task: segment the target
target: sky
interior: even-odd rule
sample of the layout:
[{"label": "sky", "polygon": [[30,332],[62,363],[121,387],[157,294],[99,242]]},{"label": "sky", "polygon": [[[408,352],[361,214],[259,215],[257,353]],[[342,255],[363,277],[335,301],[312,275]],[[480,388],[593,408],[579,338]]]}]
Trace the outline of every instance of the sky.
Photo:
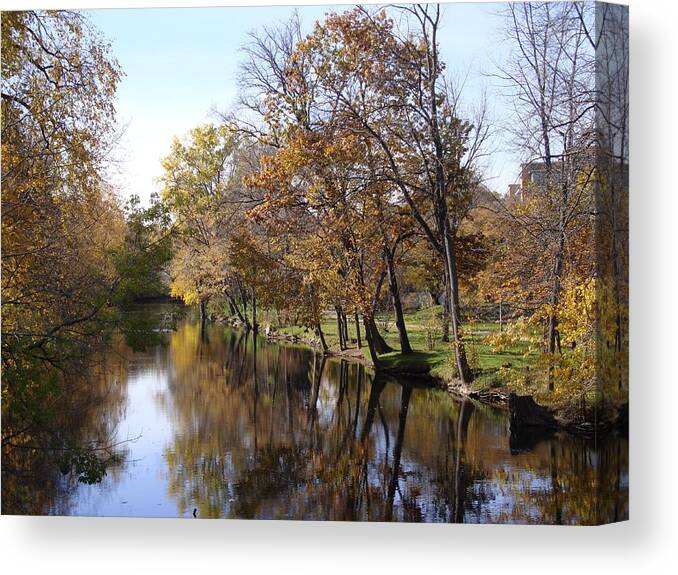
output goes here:
[{"label": "sky", "polygon": [[[116,156],[116,167],[111,177],[124,198],[136,193],[146,204],[151,193],[160,190],[157,180],[162,172],[160,161],[168,152],[174,135],[182,137],[194,126],[217,119],[213,110],[227,111],[236,100],[238,65],[243,56],[239,49],[246,43],[249,32],[287,20],[295,7],[275,6],[267,7],[102,9],[86,11],[94,25],[111,44],[112,55],[117,58],[125,74],[118,88],[116,107],[123,134]],[[488,75],[501,55],[500,34],[501,19],[497,16],[498,4],[444,4],[440,41],[441,52],[448,68],[456,77],[465,78],[464,100],[471,104],[486,93],[491,113],[498,118],[506,117],[508,109]],[[518,161],[496,144],[484,167],[487,185],[493,190],[503,193],[509,184],[517,179]],[[346,10],[347,5],[297,6],[305,32],[310,31],[314,22],[329,12]]]}]

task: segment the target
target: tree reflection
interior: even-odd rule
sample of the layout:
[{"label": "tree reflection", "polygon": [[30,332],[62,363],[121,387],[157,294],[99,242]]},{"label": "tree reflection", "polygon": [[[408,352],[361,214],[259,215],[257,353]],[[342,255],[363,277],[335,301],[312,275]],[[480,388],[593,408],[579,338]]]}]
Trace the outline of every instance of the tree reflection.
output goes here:
[{"label": "tree reflection", "polygon": [[[625,519],[628,515],[628,459],[626,438],[613,436],[597,442],[560,435],[508,435],[506,414],[472,401],[455,401],[446,392],[416,387],[412,382],[376,374],[364,365],[318,354],[301,347],[271,344],[261,337],[186,319],[167,336],[168,345],[135,352],[122,340],[94,366],[82,390],[71,397],[71,417],[64,417],[63,429],[84,441],[103,441],[115,436],[117,424],[126,418],[127,382],[140,371],[161,383],[155,404],[171,421],[162,460],[154,481],[176,501],[178,515],[188,514],[196,507],[198,517],[285,518],[326,520],[549,523],[586,524]],[[3,459],[3,511],[37,513],[68,513],[78,485],[74,478],[42,465],[40,455],[15,451]],[[112,467],[102,489],[112,486],[124,470],[127,481],[134,477],[135,466]]]},{"label": "tree reflection", "polygon": [[[58,406],[45,405],[45,412],[51,416],[50,421],[41,423],[49,430],[52,444],[42,445],[28,433],[22,434],[21,442],[13,443],[11,435],[2,444],[2,508],[4,514],[26,514],[31,515],[68,514],[71,502],[71,495],[77,489],[81,472],[68,462],[84,450],[92,454],[106,466],[104,472],[114,477],[118,470],[115,463],[124,459],[125,443],[115,439],[117,425],[124,414],[127,387],[128,365],[124,354],[132,351],[119,338],[114,344],[114,352],[91,357],[83,367],[85,374],[62,373],[61,385],[65,391],[57,396]],[[68,455],[69,461],[59,457],[62,453]]]},{"label": "tree reflection", "polygon": [[[146,352],[164,383],[156,401],[171,422],[171,432],[163,451],[165,468],[158,473],[158,489],[165,489],[176,502],[178,515],[188,514],[196,507],[198,517],[282,518],[329,520],[482,522],[590,523],[627,517],[628,490],[626,450],[623,437],[596,445],[566,437],[511,438],[509,444],[505,414],[471,401],[455,401],[442,391],[426,389],[376,373],[364,365],[318,354],[301,347],[272,344],[250,332],[246,334],[207,323],[184,321],[170,337],[165,351]],[[121,403],[105,407],[114,416]],[[121,358],[120,369],[132,363]],[[600,495],[597,507],[591,493]]]}]

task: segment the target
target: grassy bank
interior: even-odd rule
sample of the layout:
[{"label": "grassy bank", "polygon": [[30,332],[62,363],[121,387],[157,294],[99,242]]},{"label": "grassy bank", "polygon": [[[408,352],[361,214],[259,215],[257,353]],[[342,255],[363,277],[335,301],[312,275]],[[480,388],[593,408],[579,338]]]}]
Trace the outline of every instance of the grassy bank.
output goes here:
[{"label": "grassy bank", "polygon": [[[380,356],[386,367],[414,373],[426,371],[435,377],[448,381],[454,380],[456,376],[454,352],[452,344],[441,340],[440,316],[441,310],[439,305],[414,312],[405,314],[405,321],[411,346],[415,352],[407,355],[401,355],[397,328],[391,317],[383,316],[377,318],[377,324],[380,332],[386,341],[395,351]],[[494,351],[486,341],[487,336],[500,331],[498,322],[469,321],[465,324],[464,330],[468,360],[477,377],[472,388],[482,390],[503,385],[500,368],[519,370],[532,364],[535,358],[529,354],[527,342],[519,342],[500,351]],[[321,324],[327,343],[333,351],[339,351],[339,340],[335,315],[328,313]],[[279,328],[279,332],[300,337],[313,337],[311,332],[297,326]],[[355,324],[349,320],[349,337],[357,349]],[[365,357],[370,357],[361,324],[362,346],[361,351]]]}]

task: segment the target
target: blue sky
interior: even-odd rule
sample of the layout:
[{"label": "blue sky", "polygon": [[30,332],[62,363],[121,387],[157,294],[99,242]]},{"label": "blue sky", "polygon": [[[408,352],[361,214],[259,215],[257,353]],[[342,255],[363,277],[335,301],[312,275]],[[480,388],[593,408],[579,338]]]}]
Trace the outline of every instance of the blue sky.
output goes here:
[{"label": "blue sky", "polygon": [[[252,7],[192,8],[103,9],[87,11],[93,22],[111,44],[113,55],[119,60],[125,75],[119,87],[117,98],[118,120],[126,128],[117,156],[120,161],[114,179],[123,196],[137,194],[145,201],[158,187],[156,180],[161,174],[160,160],[168,151],[173,135],[181,136],[196,125],[215,119],[212,109],[227,110],[235,100],[240,49],[247,40],[247,33],[288,19],[294,7],[274,6]],[[497,96],[495,87],[487,76],[502,50],[498,42],[500,19],[496,14],[498,6],[491,4],[449,4],[444,6],[440,46],[448,68],[458,76],[467,78],[464,99],[471,103],[483,93],[487,93],[491,111],[498,117],[506,116],[506,105]],[[491,189],[504,192],[508,184],[516,179],[517,161],[506,153],[496,152],[486,164],[486,176]],[[305,30],[310,31],[314,22],[328,12],[344,10],[348,5],[297,6]]]}]

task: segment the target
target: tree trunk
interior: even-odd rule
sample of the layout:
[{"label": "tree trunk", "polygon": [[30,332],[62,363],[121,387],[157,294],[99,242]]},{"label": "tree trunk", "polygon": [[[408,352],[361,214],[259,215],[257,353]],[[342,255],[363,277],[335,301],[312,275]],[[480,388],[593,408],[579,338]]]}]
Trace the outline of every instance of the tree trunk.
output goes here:
[{"label": "tree trunk", "polygon": [[327,352],[329,348],[324,336],[324,334],[321,327],[319,321],[316,325],[316,333],[318,334],[321,344],[323,351],[323,352]]},{"label": "tree trunk", "polygon": [[[443,342],[449,342],[450,315],[449,296],[448,298],[447,287],[445,292],[443,301],[442,306],[442,338],[441,338]],[[445,280],[445,287],[447,283],[447,280]],[[444,273],[445,277],[448,275]]]},{"label": "tree trunk", "polygon": [[[560,234],[558,246],[554,259],[553,276],[553,283],[550,301],[551,309],[548,320],[548,326],[547,335],[548,347],[547,349],[550,354],[554,354],[558,346],[558,318],[555,309],[560,300],[562,271],[563,267],[565,236],[564,223],[567,192],[564,192],[564,203],[561,207],[560,228]],[[548,387],[549,391],[554,391],[553,367],[550,366],[548,376]]]},{"label": "tree trunk", "polygon": [[452,333],[455,350],[456,361],[459,377],[465,385],[473,382],[473,376],[466,357],[462,333],[458,293],[458,281],[455,248],[451,233],[450,233],[447,215],[445,215],[444,232],[445,257],[448,277],[448,293],[450,310]]},{"label": "tree trunk", "polygon": [[365,336],[367,341],[370,357],[374,365],[377,371],[381,366],[374,340],[374,335],[373,331],[370,327],[373,322],[373,318],[368,318],[363,315],[363,323],[365,327]]},{"label": "tree trunk", "polygon": [[436,18],[431,27],[431,38],[427,45],[428,70],[430,77],[428,84],[430,107],[429,131],[435,148],[435,181],[431,190],[434,208],[439,230],[442,234],[443,248],[443,259],[446,267],[448,279],[448,290],[453,340],[455,348],[456,361],[460,379],[465,384],[472,383],[473,375],[468,365],[463,342],[459,309],[457,265],[453,234],[450,228],[449,212],[447,198],[449,184],[445,167],[445,152],[439,126],[438,106],[439,96],[437,92],[436,83],[438,75],[438,50],[437,39],[439,7],[436,7]]},{"label": "tree trunk", "polygon": [[247,304],[247,295],[241,287],[240,288],[241,300],[243,308],[243,315],[247,331],[251,330],[251,325],[249,321],[248,315]]},{"label": "tree trunk", "polygon": [[310,293],[313,311],[314,318],[316,327],[316,331],[320,339],[322,347],[324,353],[328,351],[329,347],[327,343],[323,332],[321,326],[321,315],[316,297],[315,289],[312,285],[310,288]]},{"label": "tree trunk", "polygon": [[200,299],[199,304],[199,308],[201,324],[205,322],[207,318],[206,311],[206,300],[202,299]]},{"label": "tree trunk", "polygon": [[365,327],[366,337],[371,336],[376,351],[380,354],[389,353],[393,351],[393,349],[386,342],[379,332],[373,317],[367,319],[363,318],[363,323]]},{"label": "tree trunk", "polygon": [[235,300],[228,291],[224,291],[224,294],[228,301],[230,306],[234,311],[239,320],[248,331],[250,329],[249,322],[243,314],[240,309]]},{"label": "tree trunk", "polygon": [[510,424],[512,429],[516,429],[528,427],[554,428],[556,425],[556,420],[550,410],[537,404],[534,400],[532,396],[520,396],[510,393],[508,403]]},{"label": "tree trunk", "polygon": [[335,307],[337,323],[337,330],[339,341],[339,346],[341,351],[345,350],[344,332],[342,324],[342,316],[340,307]]},{"label": "tree trunk", "polygon": [[[555,353],[557,348],[557,331],[558,321],[557,316],[553,308],[559,303],[560,298],[563,257],[563,253],[559,250],[554,261],[554,278],[550,300],[552,309],[548,319],[548,331],[547,335],[548,341],[548,353]],[[561,245],[565,242],[561,238]]]},{"label": "tree trunk", "polygon": [[355,327],[356,329],[357,349],[360,350],[362,346],[361,338],[360,325],[359,316],[357,310],[355,312]]},{"label": "tree trunk", "polygon": [[342,319],[343,335],[345,348],[348,349],[350,341],[349,337],[348,326],[347,316],[344,310],[342,308]]},{"label": "tree trunk", "polygon": [[397,279],[394,260],[392,252],[384,245],[384,257],[387,265],[387,269],[389,284],[389,288],[396,317],[396,323],[399,335],[401,350],[402,354],[408,354],[412,353],[412,349],[409,340],[406,329]]}]

